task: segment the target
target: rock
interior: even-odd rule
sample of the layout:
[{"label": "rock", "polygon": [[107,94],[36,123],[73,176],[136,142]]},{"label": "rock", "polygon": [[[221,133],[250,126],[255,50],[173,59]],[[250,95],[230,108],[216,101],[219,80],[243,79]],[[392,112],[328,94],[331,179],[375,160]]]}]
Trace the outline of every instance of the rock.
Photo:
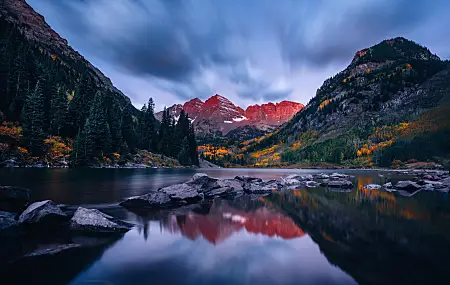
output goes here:
[{"label": "rock", "polygon": [[183,184],[178,184],[162,188],[158,190],[158,192],[162,192],[168,195],[171,200],[201,200],[203,197],[199,192],[197,187],[192,186],[187,183],[181,183]]},{"label": "rock", "polygon": [[425,191],[434,191],[436,190],[433,185],[429,184],[424,184],[421,189]]},{"label": "rock", "polygon": [[313,181],[306,181],[305,184],[306,182],[306,187],[310,188],[319,187],[320,185],[320,183]]},{"label": "rock", "polygon": [[422,179],[427,180],[434,181],[436,181],[440,180],[440,176],[434,175],[426,174],[422,176]]},{"label": "rock", "polygon": [[126,208],[156,208],[167,207],[173,205],[170,198],[166,193],[160,192],[152,192],[144,195],[132,197],[120,203],[120,205]]},{"label": "rock", "polygon": [[244,190],[243,188],[243,184],[241,181],[233,179],[220,179],[222,180],[218,180],[218,185],[221,187],[226,187],[230,188],[234,191],[238,192],[242,192]]},{"label": "rock", "polygon": [[367,184],[369,185],[365,185],[364,188],[372,190],[375,189],[381,189],[382,187],[381,185],[375,184]]},{"label": "rock", "polygon": [[30,190],[19,187],[11,186],[0,186],[0,210],[10,212],[22,212],[26,207],[30,200]]},{"label": "rock", "polygon": [[216,184],[218,188],[215,188],[204,192],[205,197],[209,198],[212,197],[224,197],[235,196],[243,193],[244,191],[243,184],[245,184],[241,181],[233,179],[220,179],[216,181],[217,184]]},{"label": "rock", "polygon": [[235,179],[241,181],[245,183],[251,183],[262,182],[264,181],[260,178],[253,177],[247,176],[236,176]]},{"label": "rock", "polygon": [[209,176],[207,174],[203,173],[197,173],[193,176],[192,180],[195,180],[193,181],[207,177],[209,178]]},{"label": "rock", "polygon": [[387,188],[393,188],[392,182],[389,182],[382,185],[384,186],[382,187]]},{"label": "rock", "polygon": [[305,175],[303,175],[299,176],[303,179],[301,180],[309,180],[309,181],[313,179],[314,178],[313,175],[309,174]]},{"label": "rock", "polygon": [[345,188],[343,189],[353,188],[353,183],[351,181],[343,180],[332,180],[334,181],[330,181],[327,183],[327,187],[332,188]]},{"label": "rock", "polygon": [[103,213],[96,209],[88,209],[79,207],[72,218],[70,222],[70,229],[71,231],[91,233],[123,233],[128,231],[132,228],[131,224],[118,220],[116,220],[112,217]]},{"label": "rock", "polygon": [[218,179],[209,177],[209,176],[203,173],[198,173],[194,175],[192,179],[187,182],[186,184],[194,189],[198,192],[200,192],[204,193],[220,187],[217,183]]},{"label": "rock", "polygon": [[278,184],[276,180],[271,180],[266,182],[246,183],[244,186],[244,191],[251,194],[259,194],[270,193],[274,191],[278,191],[280,189],[280,185]]},{"label": "rock", "polygon": [[7,212],[0,211],[0,237],[14,237],[20,235],[21,232],[19,223],[15,220],[15,215],[11,213]]},{"label": "rock", "polygon": [[284,178],[287,179],[295,179],[301,181],[308,180],[312,180],[313,178],[314,177],[310,174],[306,175],[302,175],[292,174]]},{"label": "rock", "polygon": [[329,179],[330,177],[330,176],[324,173],[318,173],[320,174],[315,174],[313,175],[315,179]]},{"label": "rock", "polygon": [[436,181],[426,180],[422,180],[417,183],[420,185],[431,185],[433,188],[438,189],[444,188],[446,187],[442,182]]},{"label": "rock", "polygon": [[415,191],[421,189],[421,186],[414,182],[408,180],[406,181],[399,181],[395,186],[396,190],[397,189],[408,191]]},{"label": "rock", "polygon": [[450,177],[446,177],[448,178],[445,178],[439,181],[440,182],[445,186],[448,187],[450,187]]},{"label": "rock", "polygon": [[333,174],[329,175],[330,178],[335,179],[343,179],[350,178],[350,176],[345,174],[337,173],[331,173]]},{"label": "rock", "polygon": [[50,200],[46,200],[44,201],[36,202],[32,204],[20,215],[19,219],[19,223],[24,224],[41,224],[56,225],[67,220],[67,216],[63,213],[61,209]]},{"label": "rock", "polygon": [[[282,177],[277,180],[280,185],[285,186],[299,186],[303,184],[304,186],[304,183],[300,180],[296,178],[287,176],[289,177]],[[297,175],[296,177],[298,177]]]}]

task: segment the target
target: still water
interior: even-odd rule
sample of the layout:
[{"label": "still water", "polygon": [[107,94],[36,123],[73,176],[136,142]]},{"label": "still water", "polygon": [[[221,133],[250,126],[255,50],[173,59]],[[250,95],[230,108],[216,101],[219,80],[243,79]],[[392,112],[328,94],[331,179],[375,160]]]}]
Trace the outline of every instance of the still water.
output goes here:
[{"label": "still water", "polygon": [[362,186],[372,183],[382,183],[403,178],[394,173],[360,171],[346,172],[355,176],[355,188],[350,192],[335,192],[322,188],[287,191],[257,198],[243,197],[232,200],[214,200],[191,210],[142,213],[136,214],[122,208],[116,204],[127,197],[144,194],[164,186],[187,181],[196,171],[205,172],[213,177],[230,178],[239,175],[251,175],[271,179],[293,173],[312,173],[316,170],[228,169],[200,170],[154,169],[57,169],[1,169],[0,174],[0,185],[17,185],[32,189],[32,200],[50,199],[73,209],[79,205],[98,208],[111,215],[135,223],[136,227],[122,237],[103,246],[69,255],[54,256],[36,264],[28,264],[9,270],[6,284],[164,284],[419,284],[447,284],[450,253],[450,203],[446,193],[420,192],[410,197],[378,190],[367,190]]}]

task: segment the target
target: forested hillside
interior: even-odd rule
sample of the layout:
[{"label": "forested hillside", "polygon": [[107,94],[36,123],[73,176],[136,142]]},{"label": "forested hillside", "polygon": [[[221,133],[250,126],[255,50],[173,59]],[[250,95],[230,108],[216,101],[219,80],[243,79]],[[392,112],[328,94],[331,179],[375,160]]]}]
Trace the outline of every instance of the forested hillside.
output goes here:
[{"label": "forested hillside", "polygon": [[421,161],[433,161],[445,164],[449,159],[450,148],[450,64],[440,59],[426,48],[404,38],[388,39],[372,47],[357,52],[351,64],[344,70],[333,77],[326,80],[306,107],[280,129],[276,131],[242,146],[241,151],[249,157],[247,164],[255,166],[275,166],[297,164],[311,164],[330,163],[348,166],[371,166],[396,167],[408,162]]},{"label": "forested hillside", "polygon": [[32,10],[26,3],[20,6],[20,15],[14,14],[16,7],[6,1],[0,8],[0,122],[0,161],[9,165],[39,164],[57,166],[71,165],[78,166],[124,165],[128,162],[135,162],[137,153],[140,161],[152,156],[152,152],[175,158],[185,165],[198,164],[195,137],[186,113],[176,123],[168,114],[161,124],[155,119],[153,101],[150,97],[149,103],[140,111],[134,108],[129,99],[113,86],[108,78],[75,51],[44,22],[37,27],[24,21],[23,14],[28,13],[37,21],[44,18]]}]

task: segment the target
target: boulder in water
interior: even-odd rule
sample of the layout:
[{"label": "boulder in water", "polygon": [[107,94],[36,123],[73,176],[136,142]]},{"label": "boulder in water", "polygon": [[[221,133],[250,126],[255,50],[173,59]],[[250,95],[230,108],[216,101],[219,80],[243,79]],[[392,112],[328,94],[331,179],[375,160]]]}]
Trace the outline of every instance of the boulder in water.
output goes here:
[{"label": "boulder in water", "polygon": [[33,224],[44,224],[54,226],[52,225],[57,225],[67,220],[67,216],[63,213],[61,209],[50,200],[46,200],[44,201],[36,202],[27,207],[27,209],[20,215],[19,219],[19,223],[24,224],[32,225]]},{"label": "boulder in water", "polygon": [[421,189],[421,186],[418,184],[414,182],[408,180],[406,181],[399,181],[395,186],[396,189],[403,190],[411,192],[411,191],[415,191]]},{"label": "boulder in water", "polygon": [[265,181],[250,183],[245,183],[244,186],[244,191],[250,194],[260,194],[269,193],[280,190],[281,187],[276,180]]},{"label": "boulder in water", "polygon": [[171,205],[171,200],[169,196],[165,193],[157,191],[158,192],[153,192],[143,195],[129,198],[124,201],[119,204],[126,208],[156,208],[167,207]]},{"label": "boulder in water", "polygon": [[241,181],[245,183],[253,183],[262,182],[264,181],[260,178],[248,176],[241,175],[243,176],[236,176],[235,179]]},{"label": "boulder in water", "polygon": [[70,221],[70,227],[71,231],[87,233],[104,234],[124,233],[128,231],[132,228],[131,224],[115,219],[111,216],[107,215],[96,209],[88,209],[79,207]]}]

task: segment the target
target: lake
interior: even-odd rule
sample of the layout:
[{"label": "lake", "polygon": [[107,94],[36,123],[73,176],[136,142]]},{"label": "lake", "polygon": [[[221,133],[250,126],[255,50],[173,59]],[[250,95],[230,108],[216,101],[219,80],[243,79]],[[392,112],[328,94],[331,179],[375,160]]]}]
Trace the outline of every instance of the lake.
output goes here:
[{"label": "lake", "polygon": [[0,185],[14,185],[30,188],[33,201],[50,199],[72,210],[80,205],[101,210],[116,217],[137,224],[134,228],[123,236],[102,246],[69,255],[62,254],[50,257],[38,263],[24,264],[10,268],[2,276],[2,284],[160,284],[164,285],[191,284],[417,284],[446,284],[450,248],[450,203],[447,193],[433,192],[421,192],[409,197],[399,193],[365,189],[363,185],[407,178],[393,172],[361,171],[341,171],[355,176],[353,191],[336,192],[323,188],[300,189],[275,193],[262,197],[244,197],[228,200],[214,200],[194,209],[141,213],[137,214],[118,206],[118,202],[130,196],[141,195],[165,186],[186,181],[196,172],[204,172],[213,177],[231,178],[237,175],[249,175],[270,179],[293,173],[309,174],[327,170],[235,169],[210,169],[204,170],[176,169],[0,169]]}]

